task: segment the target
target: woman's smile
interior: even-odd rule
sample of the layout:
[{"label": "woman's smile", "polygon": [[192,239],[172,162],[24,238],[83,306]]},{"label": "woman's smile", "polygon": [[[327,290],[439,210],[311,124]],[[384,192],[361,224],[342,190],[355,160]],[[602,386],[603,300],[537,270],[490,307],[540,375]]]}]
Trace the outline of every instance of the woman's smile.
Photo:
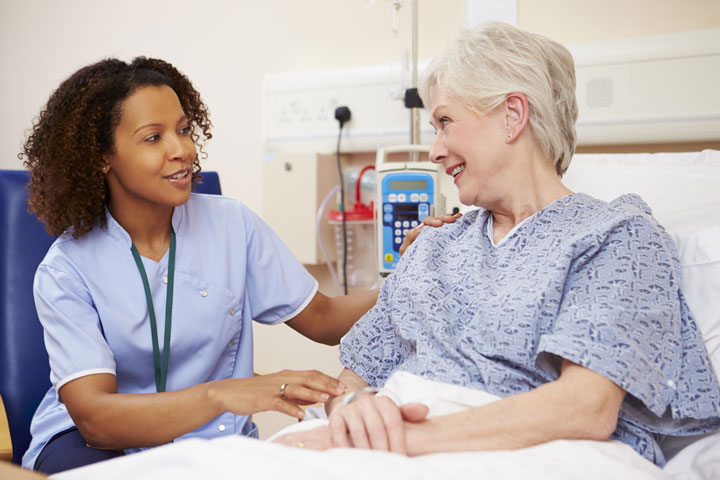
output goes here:
[{"label": "woman's smile", "polygon": [[457,181],[460,176],[464,171],[466,166],[463,162],[453,167],[447,168],[446,173],[454,178],[454,182],[458,182]]},{"label": "woman's smile", "polygon": [[170,183],[179,188],[186,189],[191,181],[191,168],[184,168],[166,177]]}]

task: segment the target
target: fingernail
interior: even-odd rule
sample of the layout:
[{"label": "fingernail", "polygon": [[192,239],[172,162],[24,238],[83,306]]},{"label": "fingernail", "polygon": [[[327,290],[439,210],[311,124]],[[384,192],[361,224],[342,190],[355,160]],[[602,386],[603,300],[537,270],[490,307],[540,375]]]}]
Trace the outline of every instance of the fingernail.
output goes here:
[{"label": "fingernail", "polygon": [[320,396],[322,402],[326,402],[329,398],[329,395],[324,393]]},{"label": "fingernail", "polygon": [[304,418],[305,414],[304,410],[300,410],[297,415],[298,418]]}]

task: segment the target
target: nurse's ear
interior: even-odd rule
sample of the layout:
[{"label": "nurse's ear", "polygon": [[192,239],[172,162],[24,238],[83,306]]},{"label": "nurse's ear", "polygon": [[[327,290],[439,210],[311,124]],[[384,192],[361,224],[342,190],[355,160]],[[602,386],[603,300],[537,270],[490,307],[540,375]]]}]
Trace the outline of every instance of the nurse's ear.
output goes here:
[{"label": "nurse's ear", "polygon": [[103,164],[100,170],[102,174],[102,175],[106,175],[110,169],[110,159],[108,155],[103,155]]},{"label": "nurse's ear", "polygon": [[504,103],[505,125],[507,136],[506,143],[510,143],[517,139],[526,126],[529,118],[529,107],[526,95],[522,93],[514,92],[507,95]]}]

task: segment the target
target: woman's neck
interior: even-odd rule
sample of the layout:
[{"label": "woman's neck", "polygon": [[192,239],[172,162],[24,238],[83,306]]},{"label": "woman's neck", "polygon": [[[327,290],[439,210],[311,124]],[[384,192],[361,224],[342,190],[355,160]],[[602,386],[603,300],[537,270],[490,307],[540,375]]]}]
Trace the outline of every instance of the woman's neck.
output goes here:
[{"label": "woman's neck", "polygon": [[169,247],[172,224],[173,207],[167,207],[156,209],[130,209],[118,208],[110,200],[108,208],[113,217],[127,232],[141,256],[151,259],[157,262],[164,256]]},{"label": "woman's neck", "polygon": [[491,208],[493,219],[493,234],[495,243],[499,241],[519,223],[561,198],[572,193],[561,181],[555,170],[554,164],[540,157],[535,156],[534,158],[530,157],[513,172],[508,176],[511,180],[510,185],[496,205]]}]

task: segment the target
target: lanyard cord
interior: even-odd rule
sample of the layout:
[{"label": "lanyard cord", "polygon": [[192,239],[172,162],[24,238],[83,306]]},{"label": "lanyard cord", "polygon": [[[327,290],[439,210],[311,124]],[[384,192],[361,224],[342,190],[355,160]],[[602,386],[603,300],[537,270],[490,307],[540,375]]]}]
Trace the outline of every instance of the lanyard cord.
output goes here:
[{"label": "lanyard cord", "polygon": [[142,279],[145,294],[150,318],[154,359],[156,392],[164,392],[166,387],[170,349],[170,343],[172,316],[172,309],[174,278],[175,248],[175,233],[171,229],[168,265],[168,276],[165,320],[164,339],[162,357],[161,363],[155,312],[148,280],[140,255],[134,244],[132,244],[131,249],[132,254]]}]

